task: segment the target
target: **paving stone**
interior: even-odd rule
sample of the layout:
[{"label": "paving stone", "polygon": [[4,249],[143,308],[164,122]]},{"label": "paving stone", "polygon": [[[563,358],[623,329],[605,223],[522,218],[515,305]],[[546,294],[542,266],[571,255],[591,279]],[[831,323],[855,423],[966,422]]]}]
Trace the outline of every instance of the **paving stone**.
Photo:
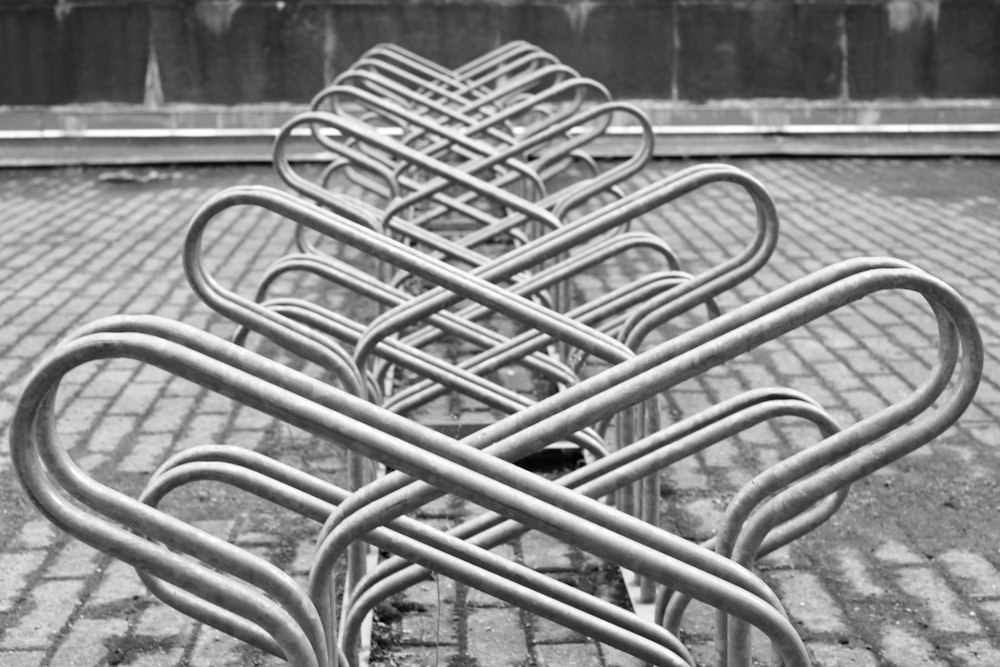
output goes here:
[{"label": "paving stone", "polygon": [[101,555],[96,549],[76,540],[69,540],[58,554],[55,560],[44,572],[45,578],[56,578],[85,577],[92,573]]},{"label": "paving stone", "polygon": [[[164,650],[160,648],[149,649],[149,652],[140,655],[129,662],[129,667],[172,667],[175,665],[181,665],[186,649],[183,645],[169,650]],[[196,667],[195,663],[191,663],[192,667]]]},{"label": "paving stone", "polygon": [[453,602],[454,596],[455,584],[453,580],[438,575],[433,581],[423,581],[408,588],[405,594],[407,600],[424,608],[437,608],[439,601]]},{"label": "paving stone", "polygon": [[7,667],[41,667],[44,663],[46,655],[45,651],[11,651],[0,649],[0,661]]},{"label": "paving stone", "polygon": [[724,441],[716,444],[706,449],[703,453],[703,459],[706,466],[727,469],[732,468],[739,453],[738,449],[735,443],[730,441]]},{"label": "paving stone", "polygon": [[28,585],[28,577],[40,567],[42,562],[37,551],[25,551],[10,553],[0,553],[0,612],[6,612],[11,611]]},{"label": "paving stone", "polygon": [[105,643],[108,637],[124,635],[128,628],[128,621],[124,619],[113,619],[82,619],[74,623],[68,635],[50,662],[50,667],[87,667],[109,662],[108,657],[109,650]]},{"label": "paving stone", "polygon": [[593,644],[575,642],[558,644],[540,643],[535,645],[539,665],[554,667],[558,665],[578,665],[593,664],[597,658],[597,647]]},{"label": "paving stone", "polygon": [[275,419],[269,415],[253,409],[245,407],[240,407],[236,412],[236,416],[233,423],[235,428],[241,430],[262,430],[271,426],[275,423]]},{"label": "paving stone", "polygon": [[505,608],[478,608],[470,611],[468,617],[468,650],[482,667],[509,667],[522,664],[528,657],[526,640],[521,623],[521,611],[506,606]]},{"label": "paving stone", "polygon": [[899,586],[909,594],[920,599],[926,607],[925,613],[929,615],[931,626],[935,629],[946,632],[956,632],[975,633],[982,630],[975,619],[963,608],[955,592],[950,589],[945,581],[931,568],[907,568],[897,573]]},{"label": "paving stone", "polygon": [[12,648],[23,649],[42,648],[50,646],[52,637],[60,631],[78,605],[78,601],[85,581],[78,579],[44,581],[33,588],[27,598],[27,602],[30,606],[30,611],[9,626],[0,638],[0,648]]},{"label": "paving stone", "polygon": [[883,630],[881,641],[881,646],[885,660],[888,664],[897,667],[937,667],[946,665],[945,662],[935,657],[933,644],[913,633],[900,627],[891,626]]},{"label": "paving stone", "polygon": [[668,485],[679,490],[697,490],[706,488],[708,485],[707,477],[701,470],[701,465],[699,459],[692,457],[688,457],[677,462],[668,467],[665,472],[668,478]]},{"label": "paving stone", "polygon": [[45,548],[55,542],[58,535],[58,531],[51,523],[44,519],[38,518],[26,522],[21,529],[18,536],[15,541],[15,546],[32,549]]},{"label": "paving stone", "polygon": [[187,422],[183,438],[184,442],[192,446],[217,443],[222,439],[220,435],[223,431],[225,427],[225,423],[221,416],[213,414],[209,415],[200,414]]},{"label": "paving stone", "polygon": [[199,633],[191,655],[190,661],[192,665],[197,665],[225,667],[233,667],[244,664],[242,654],[243,645],[239,640],[207,626],[202,626]]},{"label": "paving stone", "polygon": [[954,651],[955,655],[961,660],[963,665],[970,667],[987,667],[1000,664],[1000,650],[985,640],[975,640],[965,644],[957,646]]},{"label": "paving stone", "polygon": [[791,571],[774,572],[772,577],[777,582],[781,598],[784,602],[789,615],[807,631],[816,634],[835,634],[846,635],[848,631],[842,612],[836,601],[817,576],[807,572]]},{"label": "paving stone", "polygon": [[[600,649],[604,667],[641,667],[645,664],[644,661],[638,659],[613,647],[601,644]],[[582,665],[587,663],[578,663]]]},{"label": "paving stone", "polygon": [[116,414],[140,416],[145,414],[155,403],[159,397],[162,390],[161,386],[157,384],[130,382],[109,409],[109,414]]},{"label": "paving stone", "polygon": [[940,555],[937,560],[945,565],[950,575],[958,581],[965,596],[973,599],[994,596],[1000,596],[1000,573],[993,564],[980,555],[966,551],[951,550]]},{"label": "paving stone", "polygon": [[863,597],[875,598],[884,595],[885,589],[874,581],[872,569],[859,548],[843,547],[836,550],[836,557],[839,569],[854,594]]},{"label": "paving stone", "polygon": [[168,456],[172,447],[171,439],[164,434],[155,434],[151,435],[143,434],[131,440],[128,453],[117,465],[117,471],[127,473],[152,473]]},{"label": "paving stone", "polygon": [[152,406],[152,410],[140,424],[141,429],[148,433],[177,433],[196,403],[192,396],[161,396]]},{"label": "paving stone", "polygon": [[91,453],[75,459],[77,465],[85,472],[89,474],[93,474],[95,470],[101,466],[109,460],[108,455],[99,453]]},{"label": "paving stone", "polygon": [[905,565],[924,564],[926,559],[915,553],[911,549],[905,545],[895,541],[889,540],[882,544],[875,552],[875,557],[884,562],[896,565]]},{"label": "paving stone", "polygon": [[[266,445],[268,438],[267,433],[257,430],[242,430],[234,428],[229,430],[226,440],[228,444],[251,450],[258,451],[262,450]],[[331,459],[326,459],[323,461],[339,461],[342,468],[342,462],[340,457],[334,457]],[[310,458],[310,465],[308,469],[311,470],[316,463]],[[330,471],[329,465],[323,470]],[[322,469],[317,466],[316,469]]]},{"label": "paving stone", "polygon": [[99,416],[104,410],[108,402],[106,398],[94,398],[84,397],[77,399],[67,407],[61,416],[59,427],[60,433],[81,433],[91,431],[96,424]]},{"label": "paving stone", "polygon": [[402,642],[422,645],[455,644],[457,640],[454,626],[450,618],[443,618],[444,610],[438,614],[436,605],[418,613],[408,613],[403,616],[401,623]]},{"label": "paving stone", "polygon": [[[583,634],[543,617],[530,614],[533,640],[535,644],[553,644],[586,643],[587,639]],[[587,653],[592,653],[589,648]]]},{"label": "paving stone", "polygon": [[128,600],[145,596],[147,589],[141,581],[133,568],[118,560],[112,560],[105,570],[100,582],[87,602],[88,606],[96,606]]},{"label": "paving stone", "polygon": [[195,624],[189,619],[180,615],[178,611],[159,603],[151,603],[144,609],[134,629],[135,635],[139,635],[158,638],[176,637],[178,644],[182,645],[193,632]]},{"label": "paving stone", "polygon": [[815,657],[815,667],[878,667],[878,661],[875,655],[869,649],[846,646],[839,644],[830,644],[812,643],[810,647]]},{"label": "paving stone", "polygon": [[132,415],[105,415],[99,421],[96,428],[90,436],[90,449],[99,452],[114,452],[124,440],[129,438],[135,432],[136,417]]},{"label": "paving stone", "polygon": [[[392,652],[391,660],[415,667],[439,667],[453,664],[461,659],[456,646],[445,645],[438,647],[407,646]],[[374,660],[370,663],[370,667],[390,667],[393,663]]]}]

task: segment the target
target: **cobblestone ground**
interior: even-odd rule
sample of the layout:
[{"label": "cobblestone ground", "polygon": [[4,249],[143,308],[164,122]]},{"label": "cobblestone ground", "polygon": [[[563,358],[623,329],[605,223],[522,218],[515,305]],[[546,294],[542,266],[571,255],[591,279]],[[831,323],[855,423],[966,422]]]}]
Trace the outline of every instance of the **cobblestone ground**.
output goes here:
[{"label": "cobblestone ground", "polygon": [[[912,262],[950,283],[969,301],[987,342],[986,375],[976,399],[959,424],[919,451],[855,485],[845,507],[826,526],[765,560],[762,576],[777,589],[821,667],[848,665],[1000,665],[1000,423],[1000,377],[996,365],[1000,332],[1000,163],[991,161],[757,160],[736,163],[765,183],[776,199],[783,229],[777,252],[761,273],[722,299],[726,310],[837,260],[864,255],[892,255]],[[179,256],[185,227],[193,211],[213,193],[236,183],[274,183],[267,168],[184,169],[146,183],[99,179],[98,171],[0,171],[0,425],[7,425],[19,388],[38,357],[76,327],[108,313],[157,313],[227,336],[232,330],[194,297],[183,276]],[[4,448],[0,463],[0,664],[18,667],[123,664],[141,666],[279,664],[216,632],[189,622],[150,597],[131,570],[55,531],[23,498]],[[70,375],[59,396],[60,433],[77,463],[95,476],[133,494],[163,458],[190,445],[217,442],[243,444],[342,482],[342,458],[323,442],[166,374],[129,361],[88,365]],[[671,391],[669,416],[681,417],[752,386],[784,385],[805,391],[846,425],[906,395],[928,373],[937,341],[924,305],[905,295],[883,292],[783,337]],[[442,580],[411,590],[397,617],[384,618],[395,645],[380,658],[388,664],[569,665],[627,664],[621,655]],[[668,470],[662,520],[681,534],[695,539],[710,536],[725,500],[757,470],[818,439],[812,428],[789,420],[749,431]],[[302,574],[312,551],[315,528],[216,486],[203,486],[166,499],[170,510]],[[753,217],[745,195],[735,187],[718,185],[643,217],[638,224],[673,243],[688,271],[697,272],[737,252],[748,239]],[[246,295],[264,267],[291,248],[291,230],[258,211],[237,208],[212,226],[209,257],[221,281]],[[558,574],[602,567],[543,539],[527,537],[510,547],[514,556]],[[638,253],[578,285],[593,294],[660,265],[652,255]],[[701,661],[709,655],[704,614],[696,613],[687,637]],[[683,163],[658,162],[645,172],[644,182],[678,170]],[[464,509],[446,504],[437,520],[448,521]],[[334,306],[360,308],[333,295]],[[681,329],[699,320],[693,315],[674,326]],[[280,356],[257,340],[250,346]],[[304,287],[282,283],[278,292]]]}]

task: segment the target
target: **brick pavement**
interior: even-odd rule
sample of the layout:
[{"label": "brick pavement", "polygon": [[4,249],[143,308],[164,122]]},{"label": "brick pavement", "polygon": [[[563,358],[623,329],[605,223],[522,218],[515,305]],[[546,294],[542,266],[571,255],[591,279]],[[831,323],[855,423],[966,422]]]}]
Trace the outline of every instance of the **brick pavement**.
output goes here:
[{"label": "brick pavement", "polygon": [[[1000,665],[1000,474],[1000,378],[998,374],[1000,229],[995,221],[1000,197],[1000,164],[991,161],[757,160],[738,162],[773,192],[783,224],[778,250],[766,268],[723,300],[728,308],[841,258],[890,254],[913,262],[952,284],[970,302],[987,344],[986,378],[964,420],[929,446],[856,485],[845,507],[828,525],[762,563],[763,576],[777,589],[820,665]],[[177,170],[168,181],[134,184],[101,182],[96,171],[0,171],[0,423],[6,424],[19,386],[36,358],[75,327],[105,314],[149,312],[176,318],[224,335],[229,329],[194,298],[181,273],[179,247],[189,215],[207,196],[232,183],[274,183],[267,168]],[[182,618],[149,597],[130,570],[56,533],[20,496],[4,450],[0,462],[0,664],[26,666],[277,664],[273,660]],[[137,364],[116,361],[74,371],[60,398],[60,432],[81,467],[134,493],[159,460],[183,447],[217,440],[245,444],[339,480],[343,461],[309,436]],[[925,310],[913,299],[882,294],[838,312],[677,388],[669,397],[670,416],[682,416],[747,387],[778,383],[804,390],[846,423],[870,413],[914,388],[929,367],[932,339]],[[424,612],[392,619],[399,645],[381,659],[388,664],[616,664],[622,657],[443,581],[440,587],[428,585],[410,593]],[[667,471],[663,521],[691,539],[709,535],[724,499],[756,470],[815,440],[812,430],[790,421],[755,429]],[[172,510],[302,574],[312,548],[311,528],[212,487],[188,491],[172,500]],[[747,204],[734,188],[715,187],[642,219],[641,224],[675,243],[689,271],[705,267],[738,249],[749,222]],[[246,293],[262,268],[289,248],[290,234],[256,211],[234,211],[213,229],[212,255],[221,279]],[[654,258],[641,254],[607,269],[583,288],[600,290],[648,270]],[[530,543],[512,546],[528,561],[535,552],[570,561],[577,555]],[[700,659],[707,655],[705,624],[696,620],[688,638]],[[647,170],[650,180],[681,166],[665,161]]]}]

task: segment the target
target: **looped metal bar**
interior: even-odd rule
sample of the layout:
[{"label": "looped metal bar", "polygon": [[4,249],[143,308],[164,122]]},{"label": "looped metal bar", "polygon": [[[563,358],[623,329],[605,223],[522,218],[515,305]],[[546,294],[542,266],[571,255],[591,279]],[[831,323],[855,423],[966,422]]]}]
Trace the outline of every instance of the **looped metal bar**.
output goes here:
[{"label": "looped metal bar", "polygon": [[[391,44],[373,47],[282,128],[274,146],[275,168],[292,193],[256,186],[233,187],[212,197],[193,215],[184,244],[183,265],[194,292],[236,326],[231,342],[156,316],[116,316],[82,327],[36,365],[16,406],[10,429],[13,466],[30,499],[48,519],[75,537],[134,566],[155,596],[184,613],[300,667],[358,666],[363,620],[377,604],[437,572],[658,666],[694,666],[695,660],[678,636],[689,601],[700,601],[716,609],[717,665],[749,666],[751,626],[763,633],[784,667],[809,666],[808,652],[774,592],[752,572],[756,560],[826,522],[846,500],[851,484],[935,438],[964,412],[980,379],[984,351],[975,323],[957,293],[937,279],[898,259],[866,258],[841,261],[723,314],[716,300],[764,266],[778,242],[778,213],[763,184],[741,170],[719,163],[695,166],[641,187],[628,185],[652,155],[652,126],[641,113],[531,44],[515,41],[452,71]],[[252,450],[225,444],[193,446],[162,463],[137,499],[92,479],[75,463],[57,437],[56,396],[65,374],[84,364],[119,358],[141,361],[279,419],[347,452],[347,489]],[[908,397],[851,424],[838,423],[811,397],[782,387],[757,387],[676,422],[664,417],[660,399],[680,384],[871,294],[901,291],[922,296],[938,328],[936,363]],[[756,425],[781,418],[813,424],[816,441],[759,473],[732,495],[714,538],[697,545],[659,526],[659,473]],[[316,523],[317,548],[304,586],[270,561],[177,519],[159,506],[172,492],[194,482],[230,486]],[[633,220],[719,182],[741,188],[755,211],[743,250],[711,268],[691,272],[670,240],[628,229]],[[220,214],[241,207],[267,211],[277,225],[295,225],[298,252],[282,257],[258,277],[257,293],[243,296],[210,275],[203,253],[205,230]],[[641,617],[490,551],[534,529],[639,576],[643,602],[654,603],[652,619]],[[458,438],[432,429],[418,415],[435,401],[456,394],[489,408],[493,421]],[[647,139],[631,158],[603,168],[584,152],[621,113],[633,116]],[[640,252],[655,253],[659,269],[594,297],[592,271]],[[444,532],[406,515],[448,493],[481,507],[483,512]],[[514,464],[554,445],[577,447],[584,455],[579,467],[551,481]],[[243,348],[252,332],[322,369],[318,378]],[[329,162],[312,176],[289,159],[290,140],[306,128]],[[707,320],[656,344],[650,334],[670,321],[705,308]],[[329,306],[326,290],[369,305],[367,320]],[[279,282],[301,273],[314,277],[311,289],[274,297]],[[501,372],[526,373],[533,391],[500,382]],[[368,544],[390,555],[369,571],[365,564]],[[372,259],[371,274],[340,252]],[[342,559],[347,562],[344,585],[334,583]]]}]

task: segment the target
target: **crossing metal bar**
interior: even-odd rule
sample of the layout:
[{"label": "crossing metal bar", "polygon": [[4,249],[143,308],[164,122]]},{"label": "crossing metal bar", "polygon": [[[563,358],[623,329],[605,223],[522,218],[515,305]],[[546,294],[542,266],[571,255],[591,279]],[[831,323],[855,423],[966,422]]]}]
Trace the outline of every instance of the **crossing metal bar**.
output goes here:
[{"label": "crossing metal bar", "polygon": [[[755,182],[749,181],[740,173],[725,167],[691,169],[688,173],[668,179],[667,184],[674,187],[680,182],[684,184],[683,177],[703,183],[711,182],[707,176],[714,180],[732,180],[747,188],[758,205],[758,235],[748,249],[738,257],[699,277],[701,285],[708,285],[720,291],[736,283],[748,274],[747,267],[753,268],[763,263],[773,247],[773,238],[777,230],[776,219],[773,214],[773,207],[761,188],[754,186]],[[385,327],[383,318],[383,330],[378,334],[383,338],[388,333],[399,327],[414,321],[418,317],[423,317],[425,313],[433,312],[457,298],[450,295],[438,293],[440,301],[426,306],[424,311],[394,321],[389,327]],[[582,236],[578,230],[583,229],[593,234],[600,233],[618,221],[586,217],[567,226],[570,230],[577,233],[577,239]],[[649,206],[649,199],[639,205],[631,198],[626,198],[624,207],[621,202],[615,205],[614,212],[619,215],[622,211],[642,213],[640,206]],[[550,251],[541,258],[549,257],[563,249],[557,245],[564,242],[558,234],[551,234],[541,241],[557,240],[552,245],[556,246],[555,252]],[[365,349],[365,340],[363,337],[355,351],[355,356],[363,361],[370,350]],[[679,296],[697,291],[690,287],[699,283],[698,279],[682,286]],[[702,289],[702,300],[712,299],[714,293],[705,293]],[[410,303],[416,307],[424,297],[418,297]],[[378,320],[376,325],[369,329],[367,336],[372,337],[372,331],[377,330]],[[667,195],[661,201],[670,199],[674,192],[667,191]],[[537,251],[533,242],[524,248]],[[639,193],[649,198],[650,194],[648,189]],[[374,253],[385,258],[385,250]],[[487,266],[482,272],[485,276],[491,267]],[[467,279],[463,276],[461,282],[467,286]],[[671,295],[678,294],[678,290],[670,290]],[[370,237],[368,241],[374,241],[377,246],[378,241]],[[503,258],[498,262],[494,262],[493,267],[502,262]],[[688,301],[687,308],[695,305]],[[424,273],[422,277],[429,278],[429,274]],[[355,230],[347,230],[353,235]],[[410,257],[411,265],[414,258]],[[465,296],[470,296],[467,290]]]},{"label": "crossing metal bar", "polygon": [[415,89],[422,92],[432,92],[436,90],[424,85],[424,81],[434,82],[467,100],[471,100],[489,90],[494,89],[497,81],[501,79],[510,79],[516,70],[536,67],[541,64],[555,64],[559,62],[553,55],[525,42],[518,42],[500,47],[478,59],[454,70],[449,69],[393,44],[379,44],[368,51],[351,67],[356,69],[366,66],[377,67],[380,59],[410,70],[413,74],[422,76],[423,80],[409,80]]},{"label": "crossing metal bar", "polygon": [[[40,447],[52,477],[82,500],[89,498],[84,489],[72,485],[83,475],[64,454],[52,456],[47,452],[60,449],[50,438],[30,439],[30,424],[53,407],[44,400],[65,373],[86,360],[122,356],[140,359],[206,386],[212,386],[250,406],[282,418],[321,437],[343,441],[383,460],[387,464],[451,487],[456,484],[469,499],[502,510],[519,520],[550,527],[552,517],[539,522],[527,508],[545,512],[537,500],[462,466],[455,466],[448,461],[455,453],[465,457],[465,448],[437,434],[394,416],[334,388],[288,370],[260,357],[251,357],[248,363],[257,371],[279,372],[301,388],[301,394],[261,380],[257,372],[251,375],[187,347],[141,334],[114,334],[95,334],[66,343],[30,377],[15,417],[15,442],[25,444],[15,449],[19,472],[25,470],[24,461],[36,460],[34,447]],[[444,447],[446,459],[392,436],[400,427],[425,445],[432,441]],[[44,474],[21,477],[30,491],[50,480]],[[746,600],[752,616],[774,617],[752,600]],[[489,456],[477,455],[485,469],[494,470],[499,462]],[[537,478],[508,464],[502,464],[511,475],[532,479]],[[237,351],[227,351],[226,359],[241,358]],[[677,568],[664,561],[665,572],[673,572]],[[42,494],[32,494],[36,502],[45,502]],[[617,539],[617,544],[629,547],[628,540]],[[578,524],[575,531],[593,532]],[[581,521],[564,515],[571,525]],[[375,434],[376,424],[386,430]],[[732,587],[716,582],[725,591]],[[665,536],[670,541],[681,541],[671,536]],[[781,626],[781,618],[771,618]],[[313,664],[303,656],[303,664]]]},{"label": "crossing metal bar", "polygon": [[[405,302],[411,295],[375,279],[352,265],[333,257],[310,255],[288,255],[272,265],[261,279],[254,300],[258,303],[268,304],[266,297],[272,282],[287,271],[304,271],[330,282],[346,287],[359,296],[367,297],[381,306],[394,306]],[[496,331],[474,322],[480,311],[469,308],[455,313],[446,310],[429,316],[427,321],[439,330],[485,348],[504,342],[506,337]],[[567,383],[576,381],[576,375],[557,360],[543,354],[533,354],[522,358],[521,363],[555,383]],[[432,340],[406,336],[402,340],[417,346],[425,345]],[[242,341],[247,327],[240,326],[234,335],[234,341]]]},{"label": "crossing metal bar", "polygon": [[[722,315],[713,300],[757,270],[773,252],[778,226],[773,202],[760,183],[733,167],[700,164],[627,195],[621,184],[644,165],[652,151],[650,123],[631,106],[608,102],[608,91],[532,45],[516,42],[452,71],[393,46],[378,45],[313,99],[359,119],[313,110],[289,120],[275,143],[275,165],[281,178],[316,205],[268,188],[234,187],[206,201],[191,222],[184,250],[185,270],[198,296],[237,324],[238,343],[252,330],[330,372],[335,383],[305,375],[184,325],[151,317],[101,319],[65,340],[30,374],[16,407],[10,429],[13,467],[29,496],[46,517],[76,537],[135,566],[154,594],[184,612],[301,667],[354,665],[361,620],[382,599],[437,571],[657,665],[694,665],[693,658],[676,636],[689,600],[701,600],[716,609],[716,654],[719,667],[749,667],[751,625],[767,635],[778,663],[788,667],[808,666],[808,653],[776,596],[751,570],[756,558],[810,531],[838,511],[851,484],[930,441],[955,422],[969,404],[982,374],[983,346],[975,322],[957,294],[944,283],[897,259],[865,258],[835,264]],[[56,393],[65,374],[84,363],[113,358],[129,358],[164,369],[346,449],[349,491],[269,458],[231,446],[198,446],[165,462],[137,501],[88,477],[61,446],[56,426]],[[889,290],[916,293],[926,301],[938,327],[937,361],[922,384],[898,402],[841,429],[819,405],[799,393],[777,388],[749,392],[674,424],[662,424],[658,396],[682,382],[870,294]],[[714,538],[697,546],[658,527],[659,471],[755,424],[779,417],[803,418],[819,427],[819,442],[762,471],[733,496]],[[192,482],[224,483],[322,524],[307,588],[265,560],[158,510],[168,492]],[[698,275],[685,274],[666,243],[634,232],[595,244],[647,212],[712,183],[729,183],[746,190],[756,211],[756,233],[741,253]],[[264,275],[254,301],[223,288],[204,268],[201,237],[214,216],[234,206],[255,206],[296,224],[300,254],[283,258]],[[494,554],[488,549],[535,529],[643,576],[643,595],[656,599],[656,625]],[[572,277],[640,243],[663,253],[667,269],[577,305],[565,296]],[[470,396],[507,415],[458,442],[399,415],[450,390]],[[269,285],[290,271],[306,271],[365,296],[384,308],[371,322],[361,323],[300,296],[264,299]],[[615,113],[634,114],[649,142],[629,160],[602,173],[581,148],[602,134]],[[560,440],[571,440],[597,458],[553,483],[509,463]],[[485,508],[486,512],[445,533],[403,516],[447,492]],[[293,171],[285,154],[292,131],[305,125],[334,157],[316,184]],[[542,373],[561,390],[535,402],[484,377],[489,371],[515,363]],[[325,254],[305,230],[366,253],[379,261],[378,279]],[[703,304],[715,318],[643,351],[650,331]],[[472,342],[478,350],[460,361],[443,361],[422,349],[448,335]],[[457,239],[437,234],[430,225],[447,214],[461,217],[477,228]],[[623,513],[597,499],[641,484],[643,494]],[[480,323],[495,312],[529,328],[508,338]],[[365,575],[362,562],[366,541],[397,555]],[[590,176],[557,185],[557,172],[577,158],[590,167]],[[330,190],[326,181],[341,172],[365,193],[359,198]],[[479,246],[507,236],[519,244],[497,257],[488,257]],[[435,286],[415,297],[396,284],[410,274]],[[396,389],[388,373],[399,366],[424,378]],[[348,555],[346,585],[338,602],[334,573],[342,555]],[[592,355],[608,368],[582,380],[577,370]],[[601,436],[614,418],[618,450],[608,453]],[[366,456],[396,471],[374,480]],[[400,130],[399,141],[375,131],[386,122]],[[594,198],[607,192],[618,198],[598,208]],[[398,238],[427,247],[432,255],[417,251]],[[590,92],[603,102],[583,110]],[[558,360],[542,353],[556,342]]]},{"label": "crossing metal bar", "polygon": [[[294,255],[282,259],[271,267],[261,280],[255,298],[258,303],[263,301],[270,286],[279,275],[291,271],[303,270],[378,299],[381,305],[398,305],[406,302],[411,296],[393,287],[383,285],[367,274],[344,262],[310,255]],[[670,248],[660,239],[644,233],[630,233],[615,238],[608,243],[594,246],[511,286],[511,292],[525,296],[532,295],[627,250],[640,247],[651,248],[663,254],[668,265],[676,266],[677,262]],[[610,296],[615,298],[602,297],[599,311],[592,303],[573,310],[570,315],[581,322],[594,327],[596,316],[606,317],[644,299],[646,290],[630,286],[613,291]],[[404,336],[402,340],[414,345],[427,345],[446,332],[459,335],[467,340],[471,340],[466,329],[458,333],[454,326],[443,328],[438,324],[438,335]],[[456,324],[469,323],[489,313],[489,309],[479,306],[471,306],[456,313]],[[494,345],[507,339],[485,328],[476,328],[477,332],[485,334],[489,338],[488,345]],[[675,271],[663,274],[676,281],[690,278],[684,274]],[[439,321],[449,313],[444,311],[435,317]],[[242,339],[245,329],[236,334],[236,340]],[[484,339],[477,335],[476,342],[483,345]],[[645,280],[646,285],[652,285],[649,280]],[[584,317],[589,311],[592,317]]]},{"label": "crossing metal bar", "polygon": [[[768,389],[744,394],[613,453],[559,478],[555,482],[590,497],[599,497],[624,487],[642,476],[657,472],[679,460],[765,420],[781,416],[795,416],[816,422],[823,430],[836,429],[831,419],[815,404],[800,394],[777,389]],[[349,645],[360,629],[361,621],[374,604],[404,590],[426,577],[426,570],[400,559],[384,561],[353,590],[351,606],[345,621],[345,644]],[[448,532],[489,550],[526,532],[526,527],[492,514],[483,514]]]},{"label": "crossing metal bar", "polygon": [[[411,207],[438,194],[447,187],[459,185],[516,213],[483,229],[464,242],[470,246],[533,221],[555,229],[568,211],[600,192],[611,189],[635,173],[647,163],[652,151],[652,129],[644,116],[632,106],[620,103],[610,103],[589,110],[561,124],[554,124],[545,131],[519,141],[518,146],[498,150],[492,155],[464,163],[460,169],[435,159],[387,137],[373,133],[370,127],[342,117],[319,112],[311,112],[298,115],[283,126],[275,142],[274,164],[281,178],[293,189],[313,199],[336,208],[343,198],[332,196],[329,191],[299,176],[290,165],[287,155],[288,138],[296,127],[309,125],[316,134],[322,135],[318,128],[325,126],[338,131],[343,136],[377,149],[407,163],[417,165],[438,177],[413,193],[398,200],[381,214],[380,227],[408,235],[415,235],[423,222],[419,219],[405,221],[406,211]],[[627,161],[552,198],[543,200],[540,204],[557,210],[557,217],[550,216],[538,207],[470,175],[493,167],[536,147],[553,136],[559,135],[591,117],[607,115],[613,112],[633,114],[646,136],[638,152]],[[328,148],[354,160],[360,152],[341,141],[327,141]],[[586,136],[572,138],[566,150],[573,149],[587,140]],[[353,213],[332,208],[349,217]]]},{"label": "crossing metal bar", "polygon": [[[435,571],[593,637],[655,664],[678,664],[678,656],[686,663],[694,665],[687,651],[674,636],[656,625],[643,622],[627,611],[525,567],[459,540],[447,538],[424,524],[404,518],[389,525],[401,534],[387,537],[387,529],[372,531],[371,542],[380,549],[404,555],[407,560],[431,563]],[[311,478],[296,485],[276,483],[276,477],[290,477],[299,471],[246,450],[216,447],[185,451],[183,457],[172,461],[152,481],[143,494],[143,501],[154,504],[174,487],[200,480],[219,481],[262,496],[268,500],[321,522],[333,511],[335,504],[348,496],[347,491],[331,486],[322,490],[299,493],[301,486],[313,487],[324,482]],[[348,663],[355,664],[354,638],[346,637],[343,642]],[[483,569],[477,572],[441,554],[449,555]],[[325,505],[314,498],[337,498]],[[408,539],[399,535],[413,535],[418,539]]]},{"label": "crossing metal bar", "polygon": [[[933,438],[954,421],[970,401],[982,370],[982,343],[969,313],[953,291],[934,279],[896,260],[848,261],[797,282],[615,366],[466,439],[469,444],[490,445],[485,454],[511,455],[517,448],[534,447],[607,416],[845,304],[881,289],[906,289],[925,295],[939,324],[941,353],[929,380],[906,399],[854,425],[798,457],[780,474],[801,476],[829,466],[804,482],[786,489],[789,478],[773,473],[757,482],[766,492],[779,494],[762,506],[764,519],[732,544],[736,561],[756,554],[764,534],[864,475]],[[725,558],[719,560],[601,505],[420,428],[324,384],[294,376],[308,396],[325,395],[340,415],[321,414],[293,399],[302,395],[199,355],[192,349],[132,335],[96,334],[63,345],[53,361],[30,379],[15,414],[14,449],[56,442],[50,417],[58,377],[84,360],[122,353],[169,367],[178,362],[183,375],[210,385],[231,387],[230,394],[296,423],[308,425],[334,439],[345,435],[347,443],[435,486],[457,487],[459,495],[650,576],[682,593],[694,595],[764,626],[790,664],[802,664],[797,639],[763,602],[778,604],[771,593]],[[16,454],[16,468],[35,499],[55,521],[129,554],[131,560],[180,587],[203,585],[205,570],[173,571],[169,553],[128,540],[126,531],[107,530],[105,524],[79,520],[54,489],[33,489],[45,472],[80,501],[149,532],[150,539],[160,540],[268,588],[285,604],[250,613],[246,607],[246,590],[235,581],[206,588],[228,599],[232,587],[235,607],[260,628],[285,655],[293,654],[305,664],[324,664],[308,652],[336,637],[326,585],[332,561],[357,536],[391,521],[393,515],[440,492],[421,484],[400,495],[407,478],[394,473],[345,500],[331,516],[314,572],[311,599],[318,609],[318,618],[297,592],[284,589],[279,574],[167,521],[156,515],[139,515],[122,497],[88,486],[66,456],[32,450]],[[746,664],[743,624],[730,619],[724,657],[731,665]],[[733,516],[740,520],[761,497],[747,496]],[[658,559],[664,555],[694,562],[693,572]],[[859,456],[843,457],[865,440],[879,442]],[[587,537],[568,528],[571,518],[586,522]],[[958,380],[951,380],[956,364],[960,367]],[[939,401],[951,381],[952,393]],[[625,540],[628,552],[615,549]]]},{"label": "crossing metal bar", "polygon": [[[863,260],[833,266],[704,325],[635,358],[579,383],[507,420],[500,421],[464,439],[470,445],[497,443],[484,450],[499,456],[516,456],[515,451],[544,444],[561,433],[592,422],[705,369],[706,364],[718,363],[870,292],[888,288],[913,289],[939,302],[950,316],[961,322],[960,331],[963,336],[962,390],[947,402],[941,421],[954,421],[971,398],[981,367],[981,343],[974,325],[957,296],[936,280],[912,269],[878,268],[880,264],[892,266],[895,262]],[[350,500],[343,504],[328,525],[340,528],[340,539],[335,541],[336,529],[326,542],[341,545],[364,531],[365,522],[351,519],[376,513],[383,504],[403,513],[431,500],[437,493],[420,484],[400,494],[409,481],[394,473],[375,482],[371,491],[357,497],[365,500],[360,514]],[[891,408],[846,430],[854,437],[867,433],[879,433],[893,413]],[[639,536],[648,524],[619,518],[614,527],[623,531],[627,526],[630,538]],[[580,516],[600,521],[584,507],[560,498]],[[707,337],[707,342],[682,352],[677,348]],[[615,386],[611,400],[597,392]],[[646,366],[655,358],[663,364],[655,368]],[[327,559],[335,555],[340,546],[325,552]],[[719,330],[727,326],[733,330],[715,337]],[[385,497],[387,501],[373,501],[378,487],[377,497]]]}]

